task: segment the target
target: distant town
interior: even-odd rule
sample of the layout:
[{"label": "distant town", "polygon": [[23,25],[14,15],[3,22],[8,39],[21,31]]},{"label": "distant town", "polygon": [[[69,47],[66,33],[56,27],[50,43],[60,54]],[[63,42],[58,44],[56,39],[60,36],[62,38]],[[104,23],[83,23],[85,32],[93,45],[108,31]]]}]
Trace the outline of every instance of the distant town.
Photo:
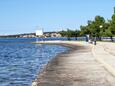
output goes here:
[{"label": "distant town", "polygon": [[[9,35],[0,35],[0,38],[35,38],[36,36],[36,34],[34,33],[23,33],[25,34],[21,34]],[[45,32],[43,33],[42,37],[46,38],[49,37],[61,37],[61,34],[57,32]],[[41,36],[37,36],[37,37],[41,37]]]}]

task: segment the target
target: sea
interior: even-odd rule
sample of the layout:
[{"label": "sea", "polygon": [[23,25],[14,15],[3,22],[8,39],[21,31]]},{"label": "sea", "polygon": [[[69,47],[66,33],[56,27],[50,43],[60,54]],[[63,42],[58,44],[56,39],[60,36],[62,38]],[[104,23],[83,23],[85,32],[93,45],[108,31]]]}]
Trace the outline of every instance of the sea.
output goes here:
[{"label": "sea", "polygon": [[[32,82],[38,75],[41,72],[45,65],[47,65],[49,61],[50,61],[54,58],[59,54],[65,52],[69,50],[69,48],[64,46],[59,45],[55,45],[39,44],[33,44],[31,43],[36,41],[36,39],[39,40],[37,41],[44,40],[46,39],[29,38],[0,38],[0,86],[31,86]],[[62,40],[67,40],[67,38],[48,38],[45,40]]]},{"label": "sea", "polygon": [[[58,55],[59,54],[68,51],[70,48],[60,45],[56,45],[38,44],[32,44],[32,42],[38,41],[55,40],[68,40],[68,38],[64,37],[66,38],[62,37],[64,38],[47,38],[43,39],[39,38],[0,38],[0,86],[30,86],[32,85],[32,81],[36,79],[38,75],[48,63],[50,61]],[[71,40],[76,40],[76,38],[71,38]],[[84,40],[83,38],[79,38],[79,40]]]}]

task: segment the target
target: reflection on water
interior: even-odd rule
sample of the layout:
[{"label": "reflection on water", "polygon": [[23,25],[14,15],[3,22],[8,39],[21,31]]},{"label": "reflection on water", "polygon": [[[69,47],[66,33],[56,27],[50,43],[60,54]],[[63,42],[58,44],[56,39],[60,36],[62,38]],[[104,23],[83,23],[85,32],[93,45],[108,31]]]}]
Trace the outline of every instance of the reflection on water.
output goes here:
[{"label": "reflection on water", "polygon": [[34,40],[30,39],[20,39],[19,38],[17,42],[16,40],[18,39],[8,39],[9,40],[4,39],[0,39],[0,86],[31,86],[31,81],[35,79],[38,73],[43,67],[45,65],[53,58],[58,54],[67,50],[69,49],[67,48],[62,46],[56,45],[41,45],[39,44],[37,45],[29,43],[30,42]]}]

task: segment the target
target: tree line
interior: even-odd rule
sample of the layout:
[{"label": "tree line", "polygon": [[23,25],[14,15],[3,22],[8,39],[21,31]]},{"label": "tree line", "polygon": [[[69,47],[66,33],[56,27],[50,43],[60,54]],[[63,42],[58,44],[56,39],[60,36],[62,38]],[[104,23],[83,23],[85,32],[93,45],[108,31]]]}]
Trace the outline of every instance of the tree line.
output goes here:
[{"label": "tree line", "polygon": [[113,36],[115,36],[115,14],[113,14],[110,20],[105,20],[104,17],[100,16],[99,15],[95,16],[94,20],[89,20],[87,21],[87,25],[82,25],[80,26],[80,30],[72,30],[68,29],[66,30],[67,31],[63,30],[59,32],[63,37],[77,37],[86,36],[87,34],[91,37],[93,37],[91,38],[95,37],[99,40],[101,40],[101,37],[110,37],[113,42]]}]

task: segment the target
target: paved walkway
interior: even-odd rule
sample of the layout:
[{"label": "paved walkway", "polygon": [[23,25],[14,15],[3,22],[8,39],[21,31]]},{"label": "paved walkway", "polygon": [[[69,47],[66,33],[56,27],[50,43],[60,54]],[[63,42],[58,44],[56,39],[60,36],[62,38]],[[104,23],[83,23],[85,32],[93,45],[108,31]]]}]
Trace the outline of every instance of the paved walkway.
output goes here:
[{"label": "paved walkway", "polygon": [[[98,62],[94,56],[93,54],[96,48],[99,48],[97,47],[93,48],[94,50],[92,54],[91,50],[92,52],[92,48],[89,46],[78,46],[76,50],[65,54],[61,54],[60,56],[55,59],[52,60],[44,70],[44,72],[40,74],[39,78],[33,83],[33,86],[115,86],[115,77],[104,68],[103,64]],[[100,52],[99,50],[98,54]],[[102,47],[101,49],[103,49]],[[105,54],[104,52],[103,54]]]},{"label": "paved walkway", "polygon": [[93,51],[93,53],[97,60],[102,63],[105,68],[113,75],[115,76],[115,43],[107,42],[98,42],[96,46],[94,46]]}]

